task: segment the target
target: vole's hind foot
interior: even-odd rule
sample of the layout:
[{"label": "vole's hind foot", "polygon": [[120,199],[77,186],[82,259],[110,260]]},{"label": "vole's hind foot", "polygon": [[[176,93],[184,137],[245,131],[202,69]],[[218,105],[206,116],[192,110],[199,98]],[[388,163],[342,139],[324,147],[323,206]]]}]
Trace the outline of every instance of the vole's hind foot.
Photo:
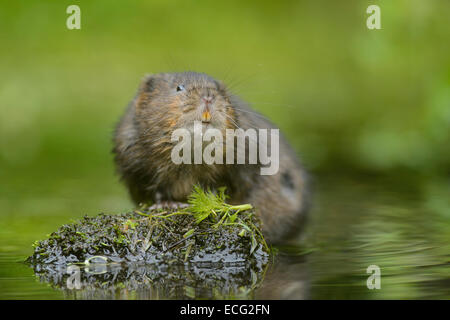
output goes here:
[{"label": "vole's hind foot", "polygon": [[156,203],[149,207],[149,211],[150,210],[169,209],[176,210],[188,207],[188,205],[187,203],[172,201],[160,201]]}]

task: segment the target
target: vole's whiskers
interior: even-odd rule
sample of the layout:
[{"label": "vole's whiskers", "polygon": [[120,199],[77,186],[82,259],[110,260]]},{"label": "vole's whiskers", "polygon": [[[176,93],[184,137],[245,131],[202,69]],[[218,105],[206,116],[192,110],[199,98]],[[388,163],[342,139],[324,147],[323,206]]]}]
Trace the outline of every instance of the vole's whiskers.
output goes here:
[{"label": "vole's whiskers", "polygon": [[262,118],[260,119],[268,120],[267,117],[263,116],[263,115],[256,112],[254,112],[247,110],[242,109],[235,107],[234,108],[234,109],[242,112],[252,114],[256,116]]},{"label": "vole's whiskers", "polygon": [[231,121],[234,126],[238,129],[241,129],[233,118],[229,115],[224,112],[220,113],[227,118],[227,119]]},{"label": "vole's whiskers", "polygon": [[286,104],[275,103],[265,102],[252,102],[253,105],[259,105],[257,104],[266,105],[280,107],[295,108],[295,106],[294,105]]},{"label": "vole's whiskers", "polygon": [[[226,114],[223,115],[227,118],[228,118],[237,129],[240,129],[245,131],[244,129],[240,128],[232,117]],[[252,136],[248,136],[249,141],[251,141],[257,143],[258,143],[258,139],[257,137],[255,141],[254,137],[253,139]],[[252,128],[250,129],[255,129],[256,131],[256,128]]]},{"label": "vole's whiskers", "polygon": [[240,92],[242,89],[242,85],[245,84],[248,88],[250,81],[248,81],[252,78],[255,78],[256,74],[256,73],[245,76],[238,78],[232,79],[226,83],[227,88],[233,92]]}]

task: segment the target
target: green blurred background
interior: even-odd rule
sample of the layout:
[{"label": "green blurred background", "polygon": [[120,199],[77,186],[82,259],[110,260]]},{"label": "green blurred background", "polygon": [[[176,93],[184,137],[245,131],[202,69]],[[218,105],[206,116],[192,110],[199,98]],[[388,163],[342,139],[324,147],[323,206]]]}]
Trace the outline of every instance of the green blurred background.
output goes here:
[{"label": "green blurred background", "polygon": [[[449,231],[446,195],[450,162],[450,2],[445,0],[351,1],[183,1],[162,0],[143,1],[3,1],[0,5],[0,249],[2,254],[16,254],[20,257],[31,253],[30,244],[72,218],[104,212],[118,212],[132,208],[126,192],[115,174],[112,152],[112,130],[145,73],[192,70],[205,72],[230,84],[234,91],[278,125],[301,156],[305,165],[319,181],[326,176],[341,174],[362,177],[372,176],[413,175],[429,181],[440,181],[436,188],[442,193],[437,205],[446,216],[445,230]],[[378,4],[381,8],[381,30],[369,30],[366,26],[368,4]],[[68,30],[66,9],[71,3],[81,6],[81,30]],[[0,272],[7,278],[6,268]]]}]

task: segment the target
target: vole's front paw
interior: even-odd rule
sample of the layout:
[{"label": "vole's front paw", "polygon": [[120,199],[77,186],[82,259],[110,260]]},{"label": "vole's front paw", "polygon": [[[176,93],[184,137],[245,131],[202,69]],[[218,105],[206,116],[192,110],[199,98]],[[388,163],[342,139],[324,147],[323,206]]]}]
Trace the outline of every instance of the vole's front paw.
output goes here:
[{"label": "vole's front paw", "polygon": [[160,201],[156,203],[149,207],[149,210],[168,209],[176,210],[188,207],[188,205],[187,203],[172,201]]}]

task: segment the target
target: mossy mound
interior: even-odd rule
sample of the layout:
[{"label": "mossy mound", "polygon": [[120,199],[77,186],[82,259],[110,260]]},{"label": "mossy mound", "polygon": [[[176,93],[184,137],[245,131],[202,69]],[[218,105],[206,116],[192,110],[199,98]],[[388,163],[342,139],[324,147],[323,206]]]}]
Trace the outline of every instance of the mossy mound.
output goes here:
[{"label": "mossy mound", "polygon": [[189,198],[189,207],[180,211],[170,210],[151,210],[145,207],[135,211],[118,215],[109,215],[101,214],[95,217],[86,216],[76,223],[64,225],[47,239],[34,243],[34,254],[27,260],[38,271],[48,265],[82,264],[86,265],[97,262],[108,263],[182,264],[192,264],[215,267],[222,266],[255,266],[259,269],[268,262],[269,250],[260,230],[261,224],[250,205],[233,206],[226,203],[224,190],[220,190],[218,194],[196,188]]},{"label": "mossy mound", "polygon": [[125,262],[160,263],[172,264],[177,263],[193,263],[205,265],[240,265],[267,261],[268,253],[262,243],[258,243],[252,252],[252,240],[250,235],[239,235],[242,228],[234,225],[217,228],[212,228],[206,221],[197,225],[193,216],[179,214],[168,217],[167,212],[152,212],[143,210],[139,213],[133,212],[117,215],[107,215],[101,214],[95,217],[86,216],[78,222],[71,224],[64,225],[58,230],[50,235],[48,239],[38,242],[34,246],[34,252],[28,261],[33,264],[45,264],[94,263],[102,260],[110,262],[121,263]]}]

